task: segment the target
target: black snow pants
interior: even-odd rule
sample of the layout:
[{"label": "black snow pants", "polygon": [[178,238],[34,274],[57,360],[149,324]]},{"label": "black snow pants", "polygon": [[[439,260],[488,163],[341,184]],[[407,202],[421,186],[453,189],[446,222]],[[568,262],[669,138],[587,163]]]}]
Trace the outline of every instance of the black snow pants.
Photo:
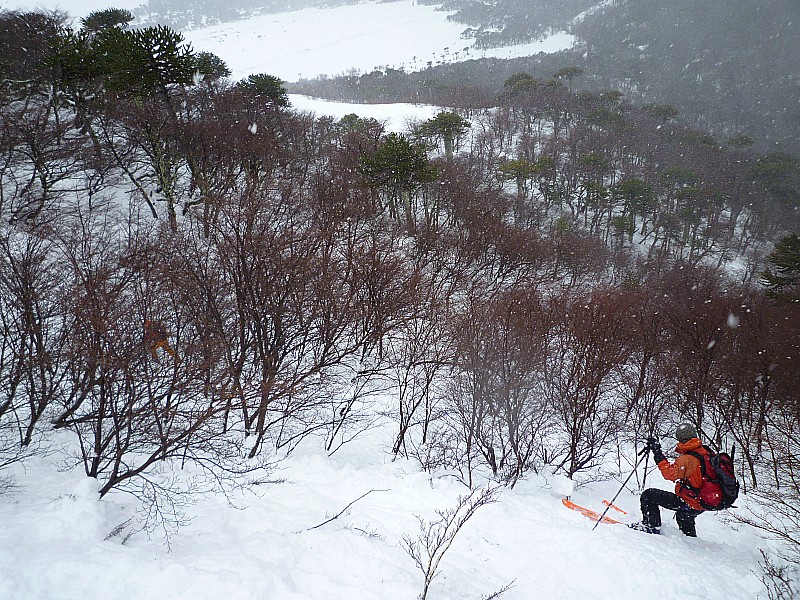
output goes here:
[{"label": "black snow pants", "polygon": [[643,526],[658,528],[662,525],[659,506],[676,512],[676,521],[681,532],[687,536],[696,537],[695,518],[704,511],[693,510],[678,496],[674,493],[654,488],[649,488],[643,492],[640,498]]}]

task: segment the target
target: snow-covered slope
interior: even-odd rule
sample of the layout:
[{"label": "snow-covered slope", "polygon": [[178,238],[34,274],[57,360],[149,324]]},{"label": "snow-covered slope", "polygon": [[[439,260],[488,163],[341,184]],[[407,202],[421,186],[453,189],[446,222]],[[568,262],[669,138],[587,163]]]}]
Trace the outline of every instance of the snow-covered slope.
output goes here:
[{"label": "snow-covered slope", "polygon": [[[257,600],[387,600],[416,598],[422,589],[422,576],[401,543],[420,534],[417,516],[433,520],[436,510],[452,508],[467,490],[448,473],[426,474],[412,461],[392,461],[387,451],[392,435],[391,423],[327,456],[318,444],[308,443],[297,450],[274,475],[276,482],[230,497],[209,494],[187,509],[192,521],[170,537],[168,546],[157,530],[152,537],[137,532],[123,544],[131,525],[112,535],[116,527],[134,517],[138,505],[131,497],[116,492],[99,501],[96,483],[77,470],[63,471],[63,454],[34,458],[12,468],[16,487],[0,495],[0,599],[29,600]],[[569,493],[579,503],[600,510],[619,488],[618,479],[577,488],[560,475],[529,475],[512,489],[501,489],[497,503],[481,508],[464,527],[441,564],[428,599],[478,599],[514,582],[502,599],[728,600],[756,598],[763,590],[757,576],[758,546],[763,544],[752,531],[726,524],[723,515],[705,514],[698,518],[698,539],[683,538],[666,512],[663,536],[648,536],[620,526],[601,526],[592,531],[593,522],[563,507],[559,499]],[[450,55],[467,44],[457,36],[460,27],[445,21],[445,14],[406,1],[319,11],[319,17],[338,38],[326,40],[306,34],[281,37],[290,28],[276,16],[265,18],[273,30],[251,22],[189,33],[195,49],[215,52],[230,64],[237,77],[264,70],[289,80],[318,72],[338,73],[352,67],[367,70],[379,64],[422,64],[448,47]],[[405,118],[427,118],[434,113],[432,107],[338,105],[292,96],[295,108],[341,117],[349,112],[390,120],[390,130],[401,130]],[[403,28],[424,27],[403,18],[412,11],[425,16],[430,38],[413,47],[405,42]],[[616,503],[630,512],[625,521],[638,519],[638,495],[625,490]],[[67,0],[59,5],[76,16],[103,6],[78,0]],[[375,29],[373,18],[384,27],[378,37],[356,33]],[[671,488],[651,472],[648,484]],[[316,528],[348,507],[340,516]]]},{"label": "snow-covered slope", "polygon": [[[284,481],[260,486],[256,493],[235,494],[231,505],[221,494],[202,498],[189,509],[193,521],[171,537],[169,548],[157,533],[151,540],[142,532],[121,543],[128,529],[106,539],[115,527],[133,516],[132,498],[117,493],[98,501],[95,484],[77,471],[58,471],[59,455],[29,461],[25,472],[17,468],[17,490],[0,496],[0,598],[20,600],[222,600],[379,600],[416,598],[422,589],[422,575],[402,546],[402,538],[419,536],[418,518],[435,519],[435,509],[451,509],[466,489],[451,476],[425,474],[412,462],[392,459],[386,451],[392,428],[383,427],[327,457],[314,443],[302,446],[273,476]],[[753,532],[729,527],[718,514],[705,514],[698,518],[699,539],[684,538],[667,515],[663,536],[652,536],[617,525],[602,525],[592,532],[592,521],[563,507],[560,499],[572,490],[572,483],[561,476],[530,475],[513,489],[501,489],[498,502],[483,507],[466,523],[440,565],[428,599],[479,599],[512,582],[513,586],[502,596],[505,600],[557,599],[638,600],[722,600],[756,598],[761,588],[755,573],[758,541]],[[585,485],[572,493],[575,500],[601,510],[603,498],[611,498],[619,482]],[[637,496],[624,490],[617,503],[631,512],[628,516],[616,515],[628,521],[638,518]],[[340,516],[316,528],[348,507]]]}]

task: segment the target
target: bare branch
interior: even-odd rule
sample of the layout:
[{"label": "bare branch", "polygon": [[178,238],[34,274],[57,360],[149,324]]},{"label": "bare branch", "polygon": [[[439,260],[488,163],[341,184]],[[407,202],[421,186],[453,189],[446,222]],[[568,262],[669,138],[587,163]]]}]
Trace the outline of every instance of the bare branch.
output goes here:
[{"label": "bare branch", "polygon": [[353,505],[371,493],[377,491],[390,491],[383,489],[371,489],[349,503],[339,512],[335,515],[320,523],[319,524],[302,531],[310,531],[321,527],[337,519],[349,509]]}]

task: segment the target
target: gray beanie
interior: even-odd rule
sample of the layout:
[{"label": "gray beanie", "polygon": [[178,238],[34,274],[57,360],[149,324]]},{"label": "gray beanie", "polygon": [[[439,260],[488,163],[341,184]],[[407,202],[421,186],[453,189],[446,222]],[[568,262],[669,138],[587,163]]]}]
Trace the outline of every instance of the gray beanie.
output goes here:
[{"label": "gray beanie", "polygon": [[690,440],[690,439],[698,437],[697,431],[695,427],[690,423],[686,422],[678,425],[676,429],[675,437],[679,443],[684,443]]}]

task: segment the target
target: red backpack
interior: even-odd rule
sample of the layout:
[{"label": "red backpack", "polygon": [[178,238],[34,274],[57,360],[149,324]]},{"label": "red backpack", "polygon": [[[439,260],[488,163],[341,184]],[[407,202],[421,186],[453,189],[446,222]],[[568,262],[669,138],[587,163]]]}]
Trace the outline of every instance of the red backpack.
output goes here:
[{"label": "red backpack", "polygon": [[736,478],[733,463],[734,446],[730,455],[724,452],[715,454],[708,447],[702,446],[706,451],[705,455],[691,450],[685,453],[698,459],[700,463],[703,482],[699,488],[695,488],[687,483],[683,484],[699,502],[704,510],[722,510],[732,507],[738,496],[740,486]]}]

